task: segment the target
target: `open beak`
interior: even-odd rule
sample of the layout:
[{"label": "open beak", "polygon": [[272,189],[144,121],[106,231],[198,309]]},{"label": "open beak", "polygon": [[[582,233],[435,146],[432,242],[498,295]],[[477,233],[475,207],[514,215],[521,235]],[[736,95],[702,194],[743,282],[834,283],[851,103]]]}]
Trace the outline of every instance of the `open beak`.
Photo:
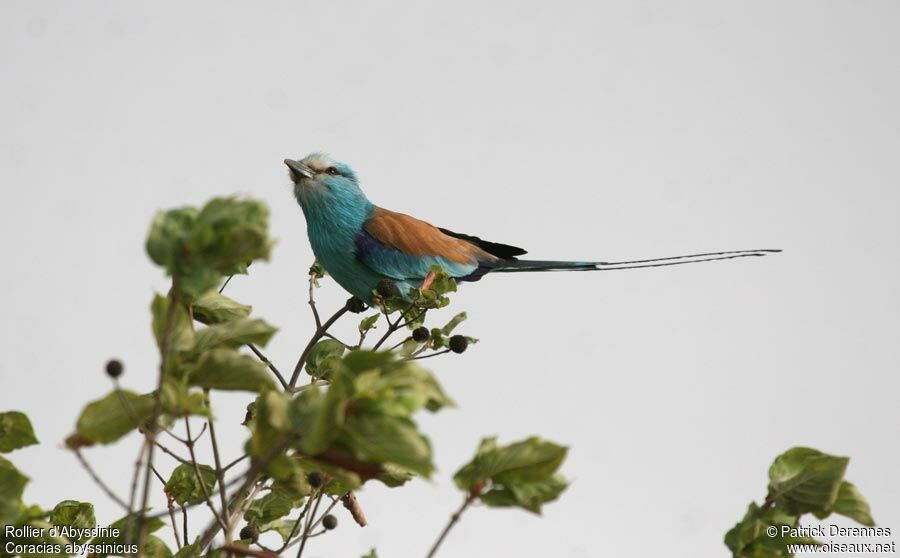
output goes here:
[{"label": "open beak", "polygon": [[300,162],[290,159],[285,159],[284,164],[288,166],[292,178],[294,182],[298,182],[303,178],[312,178],[314,175],[313,170]]}]

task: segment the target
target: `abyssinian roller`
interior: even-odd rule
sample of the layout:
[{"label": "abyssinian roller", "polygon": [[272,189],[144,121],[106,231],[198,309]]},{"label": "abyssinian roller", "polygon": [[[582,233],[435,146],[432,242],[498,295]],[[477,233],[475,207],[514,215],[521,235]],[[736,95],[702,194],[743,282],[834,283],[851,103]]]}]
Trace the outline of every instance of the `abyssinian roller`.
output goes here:
[{"label": "abyssinian roller", "polygon": [[294,188],[294,193],[306,218],[309,241],[318,262],[348,292],[368,303],[373,303],[373,291],[384,278],[393,281],[404,297],[412,288],[427,288],[433,278],[432,267],[437,265],[459,282],[477,281],[487,274],[500,273],[560,271],[606,271],[667,266],[764,255],[780,251],[770,249],[715,252],[652,259],[610,262],[594,261],[564,261],[519,259],[527,252],[520,248],[437,227],[416,218],[377,206],[362,192],[355,173],[349,166],[321,153],[314,153],[300,160],[285,159]]}]

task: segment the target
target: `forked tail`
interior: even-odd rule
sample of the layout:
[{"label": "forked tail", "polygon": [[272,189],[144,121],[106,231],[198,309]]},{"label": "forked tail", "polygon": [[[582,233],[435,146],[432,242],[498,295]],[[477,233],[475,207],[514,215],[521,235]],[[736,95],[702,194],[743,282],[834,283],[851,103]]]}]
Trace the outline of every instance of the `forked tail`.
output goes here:
[{"label": "forked tail", "polygon": [[607,271],[669,266],[723,260],[747,257],[757,257],[780,252],[780,249],[760,249],[758,250],[743,250],[705,253],[650,259],[610,262],[583,262],[561,261],[523,260],[512,259],[502,260],[490,271],[495,272],[533,272],[556,271]]}]

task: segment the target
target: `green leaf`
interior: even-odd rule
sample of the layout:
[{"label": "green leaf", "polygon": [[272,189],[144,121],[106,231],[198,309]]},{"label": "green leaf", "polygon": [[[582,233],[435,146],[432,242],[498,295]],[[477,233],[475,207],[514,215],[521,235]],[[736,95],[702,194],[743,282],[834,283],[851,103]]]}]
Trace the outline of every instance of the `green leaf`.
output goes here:
[{"label": "green leaf", "polygon": [[237,348],[246,344],[253,344],[265,346],[277,330],[276,328],[259,319],[236,319],[227,322],[211,325],[196,333],[193,351],[198,353],[221,346]]},{"label": "green leaf", "polygon": [[167,546],[160,538],[151,535],[146,538],[141,556],[148,558],[171,558],[173,555],[171,551]]},{"label": "green leaf", "polygon": [[25,475],[21,474],[11,462],[0,456],[0,524],[7,525],[15,524],[17,518],[22,505],[21,498],[25,486],[29,480]]},{"label": "green leaf", "polygon": [[378,558],[378,556],[375,548],[372,548],[368,553],[361,557],[362,558]]},{"label": "green leaf", "polygon": [[[305,457],[297,461],[298,464],[306,473],[315,472],[321,473],[328,480],[324,488],[326,494],[337,496],[342,496],[349,491],[359,488],[362,484],[362,480],[358,474],[312,457]],[[344,449],[339,451],[349,455]]]},{"label": "green leaf", "polygon": [[167,324],[170,328],[169,339],[169,353],[187,350],[192,346],[194,338],[193,325],[186,308],[180,304],[176,304],[170,317],[169,310],[172,299],[156,294],[151,304],[152,322],[152,327],[158,348],[162,351]]},{"label": "green leaf", "polygon": [[389,351],[384,351],[380,352],[368,350],[354,350],[346,354],[343,358],[343,363],[355,374],[359,374],[366,371],[383,367],[388,365],[395,361],[395,356]]},{"label": "green leaf", "polygon": [[288,542],[293,537],[302,532],[303,526],[295,519],[278,519],[268,523],[262,524],[257,527],[259,533],[272,532],[278,533],[284,543]]},{"label": "green leaf", "polygon": [[209,417],[210,411],[205,402],[205,397],[203,393],[199,391],[189,391],[188,386],[180,381],[166,378],[163,383],[162,394],[162,408],[164,412],[175,417],[198,415]]},{"label": "green leaf", "polygon": [[[96,527],[97,523],[93,505],[89,503],[72,500],[64,500],[55,506],[50,515],[49,522],[57,526],[63,526],[72,527],[76,529],[92,529]],[[76,538],[76,542],[81,543],[87,540],[87,537]]]},{"label": "green leaf", "polygon": [[249,524],[261,527],[290,514],[292,510],[301,506],[306,498],[304,494],[276,484],[268,493],[252,502],[244,514],[244,518]]},{"label": "green leaf", "polygon": [[374,328],[381,314],[374,314],[363,318],[359,324],[358,329],[360,333],[364,333]]},{"label": "green leaf", "polygon": [[195,300],[192,305],[193,318],[205,324],[213,324],[246,318],[251,314],[252,307],[250,306],[241,304],[226,296],[221,294],[214,290],[211,290]]},{"label": "green leaf", "polygon": [[795,447],[777,457],[769,469],[769,498],[788,513],[799,514],[810,512],[825,513],[832,507],[836,500],[850,458],[831,456],[811,448]]},{"label": "green leaf", "polygon": [[217,348],[204,352],[190,374],[188,380],[188,384],[210,389],[263,392],[274,388],[275,384],[269,375],[265,365],[251,357],[246,355],[242,355],[233,349]]},{"label": "green leaf", "polygon": [[386,463],[381,465],[385,469],[385,473],[377,477],[377,480],[389,487],[397,487],[402,486],[405,484],[415,476],[415,474],[407,469],[391,463]]},{"label": "green leaf", "polygon": [[[212,495],[216,482],[216,475],[212,467],[205,465],[198,465],[196,470],[193,464],[187,463],[181,463],[174,469],[164,488],[165,492],[181,505],[202,503],[205,499],[207,494]],[[206,493],[203,492],[206,487]]]},{"label": "green leaf", "polygon": [[[297,420],[301,435],[300,444],[300,449],[307,455],[313,456],[321,452],[331,445],[344,423],[344,417],[347,400],[347,373],[340,369],[331,374],[331,381],[324,398],[317,398],[309,390],[293,401],[294,417],[303,416],[304,411],[303,406],[307,407],[306,412],[306,418]],[[313,397],[322,402],[317,404],[312,401]]]},{"label": "green leaf", "polygon": [[461,312],[452,318],[446,325],[441,328],[441,332],[445,335],[450,335],[451,333],[459,324],[467,319],[467,315],[466,312]]},{"label": "green leaf", "polygon": [[324,364],[328,359],[343,355],[345,348],[342,342],[332,339],[326,339],[320,341],[313,346],[308,355],[306,361],[306,370],[309,375],[320,377],[325,376],[327,370]]},{"label": "green leaf", "polygon": [[296,455],[289,455],[282,453],[273,458],[265,470],[265,474],[274,480],[280,486],[297,494],[306,495],[310,493],[311,489],[307,479],[307,474]]},{"label": "green leaf", "polygon": [[188,545],[183,546],[174,556],[174,558],[199,558],[202,554],[202,548],[200,547],[199,540],[194,540],[196,541]]},{"label": "green leaf", "polygon": [[152,394],[140,395],[127,390],[115,390],[101,399],[89,403],[83,410],[77,421],[76,432],[81,438],[94,442],[104,444],[109,444],[116,441],[133,430],[140,424],[146,423],[152,416],[154,405],[154,398]]},{"label": "green leaf", "polygon": [[[736,558],[771,558],[792,557],[793,553],[788,552],[788,545],[799,544],[821,544],[811,537],[795,537],[790,529],[796,528],[799,524],[799,516],[788,514],[774,507],[763,508],[751,503],[743,519],[727,532],[724,539],[725,544],[732,552],[732,556]],[[774,535],[769,529],[775,527]],[[783,526],[789,529],[786,532],[782,530]]]},{"label": "green leaf", "polygon": [[443,295],[449,292],[456,292],[457,288],[455,280],[447,274],[447,272],[437,265],[432,265],[429,270],[435,273],[435,277],[429,289],[439,295]]},{"label": "green leaf", "polygon": [[867,501],[860,492],[855,485],[847,481],[843,481],[840,486],[837,497],[830,511],[850,518],[865,526],[874,526],[875,522],[871,514],[871,510]]},{"label": "green leaf", "polygon": [[400,356],[406,357],[411,355],[420,348],[420,344],[413,339],[409,338],[403,342],[401,346],[397,351]]},{"label": "green leaf", "polygon": [[38,443],[29,418],[24,413],[16,411],[11,411],[0,413],[0,452],[6,453]]},{"label": "green leaf", "polygon": [[166,211],[157,212],[152,221],[146,244],[146,249],[150,257],[155,263],[168,269],[174,269],[177,261],[184,256],[185,248],[182,244],[192,230],[198,213],[196,209],[191,207],[184,207]]},{"label": "green leaf", "polygon": [[494,437],[483,439],[473,460],[458,471],[454,477],[454,481],[460,489],[470,491],[490,480],[495,483],[510,484],[541,481],[555,473],[565,458],[567,451],[566,447],[534,437],[503,447],[498,446]]},{"label": "green leaf", "polygon": [[428,478],[434,469],[429,441],[416,429],[415,423],[405,418],[366,413],[349,416],[338,440],[341,444],[351,450],[358,458],[368,462],[383,463],[393,463]]},{"label": "green leaf", "polygon": [[[94,546],[107,545],[122,545],[137,542],[137,530],[133,522],[130,541],[126,541],[126,534],[128,530],[128,517],[126,516],[112,523],[106,531],[111,535],[94,537],[89,543]],[[145,542],[146,546],[141,556],[151,556],[155,558],[163,558],[171,556],[171,553],[161,540],[154,536],[148,536]],[[145,528],[146,533],[154,533],[166,524],[159,518],[151,518],[146,521]],[[95,558],[105,558],[109,554],[97,552]],[[118,533],[114,536],[110,533]]]},{"label": "green leaf", "polygon": [[443,334],[441,329],[437,328],[433,328],[431,331],[432,349],[437,350],[441,349],[447,345],[447,341]]},{"label": "green leaf", "polygon": [[454,404],[452,400],[446,395],[432,374],[411,361],[393,361],[385,363],[379,368],[359,374],[355,383],[353,402],[358,408],[396,416],[407,417],[416,411],[424,407],[433,412]]},{"label": "green leaf", "polygon": [[532,482],[513,483],[495,488],[493,487],[481,495],[481,501],[489,506],[498,507],[507,507],[514,506],[521,507],[536,514],[540,514],[542,505],[551,501],[556,500],[567,487],[568,483],[559,475],[555,475]]},{"label": "green leaf", "polygon": [[288,406],[291,399],[285,392],[270,390],[257,397],[253,420],[249,424],[252,434],[247,446],[247,452],[253,457],[263,457],[283,439],[290,426],[288,415]]},{"label": "green leaf", "polygon": [[262,202],[229,198],[215,198],[208,203],[199,211],[193,208],[180,208],[158,213],[152,222],[146,245],[148,253],[153,261],[165,268],[177,287],[189,297],[196,297],[204,294],[217,285],[223,275],[246,272],[247,265],[257,259],[267,259],[272,243],[267,233],[268,221],[268,210]]}]

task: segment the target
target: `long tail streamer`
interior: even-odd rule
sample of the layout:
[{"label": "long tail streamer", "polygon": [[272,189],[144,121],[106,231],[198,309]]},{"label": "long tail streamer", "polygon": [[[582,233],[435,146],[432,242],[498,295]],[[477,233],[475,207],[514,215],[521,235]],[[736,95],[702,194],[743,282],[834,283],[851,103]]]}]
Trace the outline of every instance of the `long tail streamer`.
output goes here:
[{"label": "long tail streamer", "polygon": [[649,259],[608,262],[543,261],[539,260],[507,260],[492,271],[498,272],[530,272],[553,271],[607,271],[670,266],[732,259],[746,257],[759,257],[774,253],[782,252],[778,249],[761,249],[757,250],[748,250],[713,252]]}]

